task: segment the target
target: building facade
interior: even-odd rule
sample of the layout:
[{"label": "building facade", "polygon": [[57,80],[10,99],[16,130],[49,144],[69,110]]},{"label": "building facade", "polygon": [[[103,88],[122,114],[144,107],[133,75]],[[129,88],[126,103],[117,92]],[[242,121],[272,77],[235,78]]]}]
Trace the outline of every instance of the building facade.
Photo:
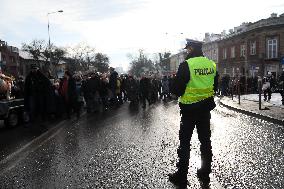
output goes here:
[{"label": "building facade", "polygon": [[218,41],[222,39],[221,38],[225,36],[226,32],[225,30],[220,34],[213,34],[205,33],[204,43],[202,47],[202,49],[204,56],[208,58],[216,63],[217,68],[220,66],[218,65],[219,59],[219,50]]},{"label": "building facade", "polygon": [[[279,16],[272,14],[270,18],[261,20],[254,23],[247,23],[243,24],[243,27],[236,27],[234,32],[214,42],[215,44],[214,49],[212,42],[204,43],[205,55],[214,60],[218,63],[218,71],[221,76],[228,75],[232,77],[239,76],[253,77],[260,76],[264,76],[270,73],[277,77],[282,71],[281,59],[284,57],[284,16],[283,14]],[[216,44],[218,51],[218,58],[217,60],[212,57],[212,51],[216,50]]]},{"label": "building facade", "polygon": [[1,71],[8,75],[18,76],[19,74],[19,50],[17,47],[9,46],[7,43],[7,42],[0,40],[0,61]]},{"label": "building facade", "polygon": [[[30,53],[29,53],[25,51],[19,51],[19,58],[20,56],[19,66],[18,70],[20,75],[26,77],[31,70],[31,64],[35,64],[39,67],[41,71],[42,71],[46,70],[44,69],[46,62],[46,60],[42,58],[38,59],[40,60],[35,60]],[[67,70],[67,66],[65,61],[63,60],[61,60],[56,64],[49,65],[49,71],[50,73],[53,77],[62,78],[64,74],[64,71]],[[48,74],[46,73],[45,73],[43,74]]]},{"label": "building facade", "polygon": [[217,41],[210,41],[212,42],[204,43],[204,45],[202,47],[203,52],[204,56],[216,62],[216,65],[219,61],[219,52],[218,45]]},{"label": "building facade", "polygon": [[179,52],[181,53],[178,53],[174,55],[173,54],[170,58],[169,65],[169,72],[172,74],[176,73],[178,70],[179,64],[184,61],[185,57],[185,56],[184,52]]}]

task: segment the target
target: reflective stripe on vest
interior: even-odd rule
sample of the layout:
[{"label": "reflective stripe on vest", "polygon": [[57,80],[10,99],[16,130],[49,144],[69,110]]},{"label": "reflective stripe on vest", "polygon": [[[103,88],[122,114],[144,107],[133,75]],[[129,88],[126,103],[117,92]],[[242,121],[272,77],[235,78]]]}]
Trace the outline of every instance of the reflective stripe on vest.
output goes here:
[{"label": "reflective stripe on vest", "polygon": [[216,74],[216,64],[212,61],[204,57],[194,57],[196,58],[191,58],[187,60],[188,65],[190,73],[190,80],[187,84],[185,92],[179,99],[179,102],[183,104],[192,104],[213,96],[214,94],[213,86],[214,84],[214,78]]}]

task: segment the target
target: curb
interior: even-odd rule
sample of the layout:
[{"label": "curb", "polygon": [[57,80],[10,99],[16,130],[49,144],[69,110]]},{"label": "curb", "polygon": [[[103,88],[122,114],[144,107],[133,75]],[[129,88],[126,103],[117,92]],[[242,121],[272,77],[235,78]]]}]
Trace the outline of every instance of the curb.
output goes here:
[{"label": "curb", "polygon": [[270,122],[275,123],[273,124],[278,124],[282,126],[284,126],[284,120],[280,120],[272,117],[260,114],[250,111],[234,107],[226,104],[222,102],[221,98],[220,100],[220,104],[225,107],[227,108],[241,113],[244,114],[254,117]]}]

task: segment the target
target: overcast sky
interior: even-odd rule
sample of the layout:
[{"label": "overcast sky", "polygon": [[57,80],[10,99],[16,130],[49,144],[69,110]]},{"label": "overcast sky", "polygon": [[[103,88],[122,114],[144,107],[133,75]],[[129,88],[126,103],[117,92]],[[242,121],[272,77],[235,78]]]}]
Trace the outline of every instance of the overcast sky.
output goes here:
[{"label": "overcast sky", "polygon": [[129,60],[126,54],[138,52],[138,49],[143,49],[148,53],[162,52],[166,50],[176,51],[184,45],[185,38],[190,38],[202,40],[205,32],[214,33],[219,33],[224,30],[228,30],[239,25],[243,22],[253,22],[269,17],[272,12],[280,14],[284,13],[284,0],[237,0],[233,1],[225,0],[141,0],[0,0],[0,10],[1,14],[0,23],[0,39],[8,42],[9,45],[20,47],[23,42],[28,43],[35,39],[44,39],[48,42],[47,21],[47,13],[63,9],[64,13],[49,14],[51,42],[58,46],[70,46],[78,44],[80,42],[85,42],[94,47],[100,52],[107,54],[110,58],[111,66],[120,66],[127,68],[129,64]]}]

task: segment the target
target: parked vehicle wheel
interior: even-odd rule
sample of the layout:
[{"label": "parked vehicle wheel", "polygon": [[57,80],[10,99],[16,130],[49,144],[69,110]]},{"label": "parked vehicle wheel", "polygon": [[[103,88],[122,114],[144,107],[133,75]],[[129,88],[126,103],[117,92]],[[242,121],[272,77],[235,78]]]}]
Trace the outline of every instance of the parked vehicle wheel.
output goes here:
[{"label": "parked vehicle wheel", "polygon": [[17,112],[12,112],[7,116],[9,117],[4,120],[4,124],[8,127],[15,127],[17,126],[19,121],[19,117]]}]

